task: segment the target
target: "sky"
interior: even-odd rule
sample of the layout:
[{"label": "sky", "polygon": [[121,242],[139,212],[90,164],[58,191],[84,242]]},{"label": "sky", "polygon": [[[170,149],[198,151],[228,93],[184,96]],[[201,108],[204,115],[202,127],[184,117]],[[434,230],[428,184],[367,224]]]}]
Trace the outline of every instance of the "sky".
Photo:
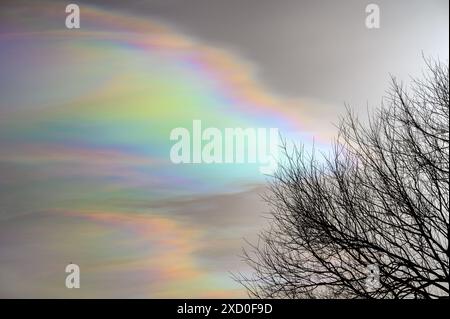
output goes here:
[{"label": "sky", "polygon": [[[230,273],[250,271],[240,258],[245,239],[256,240],[257,233],[264,227],[269,209],[260,198],[271,176],[262,175],[255,163],[231,164],[173,164],[169,154],[174,142],[169,139],[172,129],[182,127],[191,131],[194,119],[222,131],[228,128],[277,128],[281,135],[295,142],[327,151],[336,133],[335,126],[347,103],[361,113],[380,104],[391,73],[406,81],[423,69],[422,55],[448,61],[448,1],[376,1],[380,8],[380,29],[366,29],[366,1],[299,1],[136,0],[132,1],[79,1],[81,24],[79,29],[66,29],[65,1],[1,1],[0,19],[0,298],[220,298],[246,297],[245,289],[231,278]],[[65,266],[71,262],[79,265],[81,272],[81,289],[65,288]]]}]

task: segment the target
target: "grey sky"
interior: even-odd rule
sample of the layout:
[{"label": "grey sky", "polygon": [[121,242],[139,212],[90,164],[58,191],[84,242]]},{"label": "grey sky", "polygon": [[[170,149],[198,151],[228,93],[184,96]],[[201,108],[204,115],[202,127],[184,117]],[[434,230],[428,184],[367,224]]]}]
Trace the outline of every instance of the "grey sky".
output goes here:
[{"label": "grey sky", "polygon": [[[145,1],[107,1],[108,7],[144,16],[169,24],[180,32],[210,44],[234,51],[247,60],[253,62],[261,81],[275,93],[295,97],[318,99],[337,108],[337,112],[342,111],[343,103],[348,102],[355,106],[366,106],[366,102],[376,104],[386,88],[390,73],[404,78],[418,72],[423,66],[422,55],[438,57],[444,60],[448,59],[448,0],[420,1],[416,0],[374,1],[348,0],[341,1],[325,0],[281,0],[277,1],[259,0],[191,0],[187,1],[171,0],[149,0]],[[365,26],[365,7],[372,2],[378,4],[381,12],[381,28],[368,30]],[[103,1],[87,1],[102,6]]]}]

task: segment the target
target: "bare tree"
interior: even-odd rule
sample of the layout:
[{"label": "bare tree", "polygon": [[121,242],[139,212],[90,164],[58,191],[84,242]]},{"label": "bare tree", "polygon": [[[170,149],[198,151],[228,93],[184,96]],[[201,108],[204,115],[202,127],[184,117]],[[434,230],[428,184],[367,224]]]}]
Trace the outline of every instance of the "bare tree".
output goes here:
[{"label": "bare tree", "polygon": [[275,298],[434,298],[449,295],[449,253],[448,242],[449,218],[449,67],[439,62],[427,61],[428,68],[422,79],[413,81],[407,89],[394,78],[384,104],[372,114],[367,124],[362,124],[350,110],[339,126],[339,135],[331,154],[318,156],[299,147],[289,148],[283,145],[285,158],[271,182],[269,194],[264,197],[271,207],[270,228],[262,232],[257,243],[244,250],[245,261],[255,270],[251,276],[237,275],[236,279],[246,287],[251,297]]}]

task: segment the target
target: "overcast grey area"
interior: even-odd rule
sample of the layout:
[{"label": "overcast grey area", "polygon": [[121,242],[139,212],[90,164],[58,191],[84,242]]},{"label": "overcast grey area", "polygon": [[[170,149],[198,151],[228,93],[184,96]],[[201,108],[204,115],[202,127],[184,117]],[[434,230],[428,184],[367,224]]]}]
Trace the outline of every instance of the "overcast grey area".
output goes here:
[{"label": "overcast grey area", "polygon": [[[427,56],[448,60],[448,17],[449,3],[445,0],[421,1],[417,0],[371,1],[349,0],[340,1],[322,0],[282,0],[278,1],[258,0],[191,0],[187,1],[171,0],[149,0],[130,3],[123,1],[107,1],[109,7],[166,23],[183,33],[213,45],[230,49],[254,64],[261,81],[276,94],[320,100],[337,108],[333,113],[339,115],[346,102],[357,108],[377,104],[387,88],[390,73],[407,80],[409,75],[416,75],[423,67],[422,53]],[[381,16],[380,29],[367,29],[365,25],[366,7],[370,3],[379,4]],[[105,1],[87,1],[101,7]]]}]

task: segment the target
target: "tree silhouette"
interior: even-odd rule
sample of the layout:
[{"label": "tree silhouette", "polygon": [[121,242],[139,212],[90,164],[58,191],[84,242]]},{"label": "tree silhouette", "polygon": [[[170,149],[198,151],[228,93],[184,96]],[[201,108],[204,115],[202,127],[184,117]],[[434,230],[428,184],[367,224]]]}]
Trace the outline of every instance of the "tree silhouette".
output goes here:
[{"label": "tree silhouette", "polygon": [[364,125],[350,109],[339,125],[339,135],[330,154],[318,156],[299,147],[289,148],[283,143],[285,159],[272,179],[269,192],[264,197],[271,207],[270,227],[262,232],[257,243],[244,250],[244,259],[254,270],[251,276],[239,274],[234,277],[246,287],[251,297],[274,298],[432,298],[449,296],[449,253],[448,242],[449,220],[449,79],[448,66],[436,61],[426,61],[427,69],[422,79],[413,79],[410,87],[406,88],[394,78],[384,102],[370,117]]}]

